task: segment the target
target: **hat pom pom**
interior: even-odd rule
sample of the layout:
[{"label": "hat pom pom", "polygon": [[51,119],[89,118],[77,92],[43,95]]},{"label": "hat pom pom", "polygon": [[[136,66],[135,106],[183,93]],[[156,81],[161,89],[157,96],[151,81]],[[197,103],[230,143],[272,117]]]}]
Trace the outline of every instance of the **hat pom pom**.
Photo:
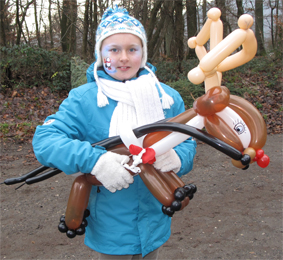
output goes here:
[{"label": "hat pom pom", "polygon": [[102,17],[102,20],[106,19],[107,17],[111,16],[116,13],[118,13],[129,14],[127,10],[124,8],[120,8],[116,5],[115,4],[114,11],[111,7],[107,8]]}]

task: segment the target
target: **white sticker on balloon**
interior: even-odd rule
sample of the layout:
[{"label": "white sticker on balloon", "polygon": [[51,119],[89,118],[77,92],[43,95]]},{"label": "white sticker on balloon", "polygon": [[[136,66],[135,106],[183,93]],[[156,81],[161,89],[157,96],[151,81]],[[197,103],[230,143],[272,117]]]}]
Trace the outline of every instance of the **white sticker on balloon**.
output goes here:
[{"label": "white sticker on balloon", "polygon": [[249,145],[251,141],[251,134],[249,129],[242,118],[238,115],[235,111],[228,107],[226,107],[226,108],[215,114],[217,115],[224,120],[224,121],[231,129],[233,131],[237,134],[242,143],[243,147],[249,147]]}]

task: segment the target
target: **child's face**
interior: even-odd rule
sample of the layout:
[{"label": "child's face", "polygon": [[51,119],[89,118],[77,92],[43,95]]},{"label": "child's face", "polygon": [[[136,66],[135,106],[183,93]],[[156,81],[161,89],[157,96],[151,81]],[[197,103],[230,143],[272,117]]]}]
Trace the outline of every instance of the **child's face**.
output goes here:
[{"label": "child's face", "polygon": [[128,80],[136,76],[139,69],[141,65],[142,57],[142,43],[140,38],[132,34],[126,33],[119,34],[115,34],[108,37],[102,42],[101,51],[101,55],[105,71],[112,77],[118,80]]}]

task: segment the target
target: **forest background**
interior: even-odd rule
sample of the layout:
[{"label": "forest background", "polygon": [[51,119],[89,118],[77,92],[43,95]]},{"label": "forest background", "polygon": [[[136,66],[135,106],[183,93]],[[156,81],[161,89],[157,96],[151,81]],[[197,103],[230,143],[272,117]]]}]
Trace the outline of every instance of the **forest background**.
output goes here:
[{"label": "forest background", "polygon": [[[233,94],[245,97],[259,109],[267,123],[268,133],[282,133],[282,93],[283,13],[282,9],[283,0],[254,0],[250,1],[236,0],[197,1],[193,0],[133,0],[129,1],[97,0],[0,0],[1,5],[0,16],[0,69],[1,82],[0,97],[1,114],[0,131],[0,137],[23,141],[32,137],[36,125],[40,124],[50,114],[55,112],[62,101],[66,97],[69,90],[86,82],[85,70],[94,60],[95,31],[106,8],[116,4],[124,7],[145,26],[148,40],[148,57],[150,62],[157,67],[157,75],[160,80],[178,90],[184,99],[187,108],[191,107],[194,100],[205,93],[203,84],[193,85],[187,78],[187,73],[199,63],[194,50],[188,48],[187,40],[198,33],[207,19],[207,11],[213,7],[218,7],[222,13],[221,18],[224,29],[223,33],[224,37],[238,28],[237,21],[242,14],[247,13],[253,16],[254,22],[252,29],[255,33],[258,44],[257,55],[252,61],[236,69],[223,73],[222,85],[227,86]],[[209,43],[205,46],[209,51]]]}]

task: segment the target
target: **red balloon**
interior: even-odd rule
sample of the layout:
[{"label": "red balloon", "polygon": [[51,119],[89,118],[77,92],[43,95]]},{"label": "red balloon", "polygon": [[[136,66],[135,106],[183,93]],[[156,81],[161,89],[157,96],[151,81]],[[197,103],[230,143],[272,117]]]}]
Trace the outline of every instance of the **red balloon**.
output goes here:
[{"label": "red balloon", "polygon": [[269,164],[270,160],[269,155],[268,157],[265,153],[257,162],[258,165],[263,168],[267,167]]},{"label": "red balloon", "polygon": [[264,151],[265,150],[260,149],[256,150],[256,157],[255,155],[254,161],[257,161],[261,159],[264,155]]}]

